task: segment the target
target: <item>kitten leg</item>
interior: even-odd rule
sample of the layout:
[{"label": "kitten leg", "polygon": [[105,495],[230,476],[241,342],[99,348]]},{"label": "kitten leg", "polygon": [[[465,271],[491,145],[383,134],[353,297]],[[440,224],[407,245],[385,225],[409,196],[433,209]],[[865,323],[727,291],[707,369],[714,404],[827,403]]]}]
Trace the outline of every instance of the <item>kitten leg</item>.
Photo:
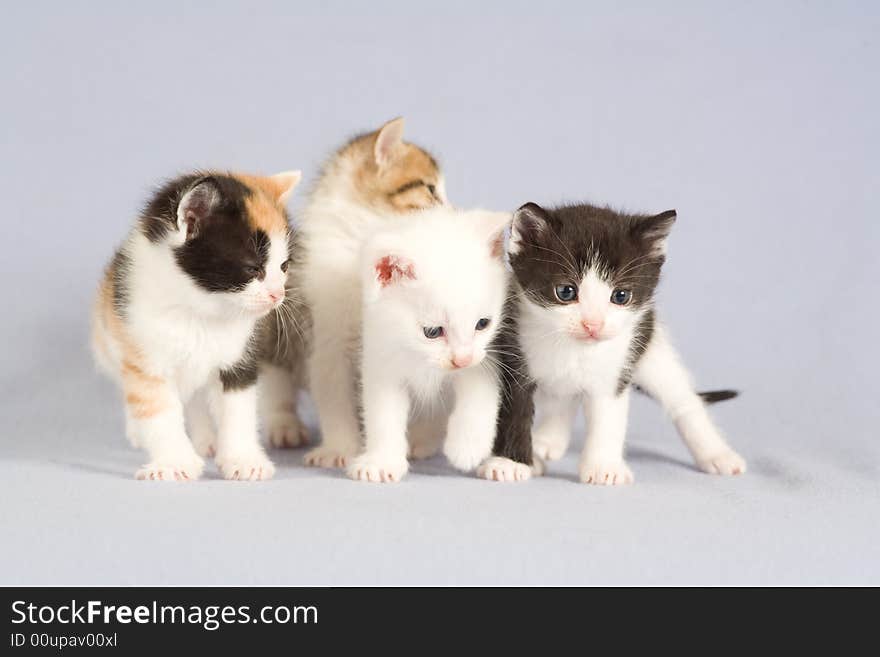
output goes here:
[{"label": "kitten leg", "polygon": [[679,433],[692,455],[699,468],[708,473],[728,475],[745,473],[746,461],[729,446],[712,420],[702,399],[696,394],[690,376],[661,326],[657,328],[649,344],[638,363],[633,375],[633,382],[642,388],[659,401],[673,420]]},{"label": "kitten leg", "polygon": [[275,469],[260,443],[257,428],[257,401],[256,386],[252,384],[240,388],[232,386],[225,390],[219,381],[212,386],[211,402],[217,422],[217,452],[215,461],[224,478],[236,480],[269,480],[274,474]]},{"label": "kitten leg", "polygon": [[185,410],[187,429],[193,445],[197,453],[203,457],[213,457],[216,452],[216,431],[213,420],[210,414],[204,391],[196,392],[186,405]]},{"label": "kitten leg", "polygon": [[438,453],[442,446],[449,414],[446,409],[437,404],[432,407],[421,409],[410,418],[408,429],[408,456],[412,459],[427,459]]},{"label": "kitten leg", "polygon": [[443,452],[454,467],[463,471],[471,471],[490,456],[495,436],[500,396],[499,383],[496,373],[488,367],[478,366],[463,370],[454,374],[452,385],[454,392],[454,408],[449,418]]},{"label": "kitten leg", "polygon": [[533,475],[543,475],[544,465],[540,458],[535,457],[532,446],[532,426],[534,411],[535,384],[509,366],[500,370],[502,391],[495,438],[491,456],[477,469],[477,475],[488,480],[501,481],[520,481],[529,479]]},{"label": "kitten leg", "polygon": [[185,431],[183,406],[174,386],[164,379],[147,373],[139,365],[122,362],[122,382],[126,400],[127,430],[133,443],[139,444],[148,452],[150,460],[135,473],[136,479],[170,481],[199,479],[204,467],[204,461],[196,452]]},{"label": "kitten leg", "polygon": [[603,485],[618,485],[632,483],[633,475],[623,458],[624,444],[627,428],[630,390],[628,386],[623,392],[617,395],[599,395],[588,398],[586,403],[588,423],[587,437],[579,467],[579,474],[582,482]]},{"label": "kitten leg", "polygon": [[555,460],[561,458],[565,453],[571,438],[572,426],[575,413],[578,407],[578,398],[574,396],[554,396],[538,389],[536,405],[542,410],[541,420],[533,431],[533,447],[535,455],[542,459],[549,460]]},{"label": "kitten leg", "polygon": [[345,346],[339,342],[320,338],[323,332],[339,332],[339,327],[319,322],[316,312],[314,330],[316,338],[313,352],[309,360],[309,376],[312,396],[318,412],[322,444],[306,453],[304,460],[306,465],[324,467],[343,467],[359,451],[361,440],[358,422],[354,384],[356,372],[352,358]]},{"label": "kitten leg", "polygon": [[309,442],[308,429],[301,423],[298,413],[298,389],[294,374],[289,367],[267,363],[261,364],[258,386],[259,399],[261,410],[260,415],[263,420],[268,443],[275,448],[292,448],[305,445]]},{"label": "kitten leg", "polygon": [[372,365],[365,356],[363,371],[363,412],[365,435],[365,452],[354,458],[348,469],[348,475],[354,480],[377,482],[398,482],[408,471],[406,430],[410,407],[409,393],[399,381],[387,375],[378,363]]}]

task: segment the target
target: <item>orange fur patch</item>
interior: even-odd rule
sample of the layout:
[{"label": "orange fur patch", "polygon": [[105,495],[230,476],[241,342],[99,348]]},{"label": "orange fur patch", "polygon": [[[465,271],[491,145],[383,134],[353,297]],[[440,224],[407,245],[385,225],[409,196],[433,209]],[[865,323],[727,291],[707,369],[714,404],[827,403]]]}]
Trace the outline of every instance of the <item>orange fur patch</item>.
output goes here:
[{"label": "orange fur patch", "polygon": [[261,230],[269,234],[283,233],[289,229],[283,209],[278,203],[278,199],[286,190],[272,178],[235,173],[231,175],[250,188],[255,193],[246,200],[248,216],[252,228]]},{"label": "orange fur patch", "polygon": [[139,419],[153,417],[167,408],[171,401],[167,383],[163,378],[149,374],[141,353],[128,335],[124,323],[117,313],[113,299],[113,288],[114,272],[112,264],[107,270],[101,283],[94,310],[92,339],[95,349],[106,364],[116,366],[121,379],[126,404],[132,417]]},{"label": "orange fur patch", "polygon": [[354,184],[364,203],[369,206],[392,212],[406,212],[433,206],[438,203],[425,186],[415,187],[400,194],[394,193],[405,185],[419,180],[428,185],[437,185],[441,175],[439,168],[431,155],[417,146],[405,142],[400,145],[389,162],[381,168],[375,163],[374,150],[378,131],[351,142],[339,152],[338,158],[351,160],[355,164]]}]

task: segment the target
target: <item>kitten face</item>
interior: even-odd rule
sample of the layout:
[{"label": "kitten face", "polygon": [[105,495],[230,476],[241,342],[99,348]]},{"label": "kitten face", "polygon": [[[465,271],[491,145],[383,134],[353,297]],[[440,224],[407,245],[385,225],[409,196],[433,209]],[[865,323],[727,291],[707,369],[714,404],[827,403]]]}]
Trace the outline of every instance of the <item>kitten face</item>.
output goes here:
[{"label": "kitten face", "polygon": [[416,216],[403,230],[378,240],[368,249],[366,294],[368,301],[381,316],[385,325],[393,327],[394,338],[400,346],[421,363],[437,369],[451,371],[480,365],[489,353],[490,345],[501,323],[501,315],[506,295],[506,275],[499,247],[504,228],[509,222],[509,215],[477,211],[465,212],[440,209]]},{"label": "kitten face", "polygon": [[284,204],[300,177],[297,171],[266,178],[218,173],[188,176],[171,182],[161,190],[146,209],[141,225],[145,234],[153,243],[166,243],[171,247],[176,265],[202,290],[232,312],[255,316],[264,315],[282,303],[284,298],[286,273],[289,262],[289,228]]},{"label": "kitten face", "polygon": [[445,185],[439,166],[432,156],[424,150],[414,145],[403,141],[403,118],[398,118],[387,123],[375,132],[357,138],[346,147],[344,153],[357,160],[353,183],[362,201],[370,206],[385,212],[402,213],[447,204]]},{"label": "kitten face", "polygon": [[550,211],[530,202],[518,210],[514,217],[510,247],[510,261],[516,278],[528,301],[534,306],[542,309],[551,333],[588,343],[611,339],[633,328],[645,310],[650,307],[665,257],[665,242],[675,218],[675,211],[668,211],[655,216],[619,214],[609,209],[587,205],[567,206]]}]

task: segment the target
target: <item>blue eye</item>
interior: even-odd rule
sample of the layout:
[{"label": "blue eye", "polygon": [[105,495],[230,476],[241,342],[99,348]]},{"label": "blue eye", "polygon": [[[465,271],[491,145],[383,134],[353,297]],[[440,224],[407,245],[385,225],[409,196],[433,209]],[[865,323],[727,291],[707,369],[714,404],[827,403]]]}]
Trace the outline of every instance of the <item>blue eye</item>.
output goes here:
[{"label": "blue eye", "polygon": [[610,301],[614,304],[619,305],[627,305],[631,301],[632,297],[632,292],[629,290],[619,289],[615,289],[612,293]]},{"label": "blue eye", "polygon": [[482,318],[476,323],[475,328],[477,331],[481,331],[485,329],[489,326],[491,320],[488,318]]},{"label": "blue eye", "polygon": [[555,287],[555,294],[558,300],[564,303],[569,303],[577,299],[578,290],[576,286],[572,284],[560,284]]},{"label": "blue eye", "polygon": [[426,338],[431,339],[435,339],[441,337],[444,333],[443,327],[437,326],[432,327],[424,327],[423,332]]}]

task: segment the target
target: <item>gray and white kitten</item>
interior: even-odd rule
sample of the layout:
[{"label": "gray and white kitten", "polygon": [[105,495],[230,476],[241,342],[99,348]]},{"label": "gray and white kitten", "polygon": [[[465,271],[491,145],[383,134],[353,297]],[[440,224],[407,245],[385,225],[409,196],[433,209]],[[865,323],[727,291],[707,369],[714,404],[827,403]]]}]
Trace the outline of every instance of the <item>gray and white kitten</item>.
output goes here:
[{"label": "gray and white kitten", "polygon": [[[729,397],[727,393],[695,393],[691,378],[655,317],[654,295],[665,258],[667,238],[677,214],[672,210],[654,216],[622,214],[593,205],[571,205],[548,210],[529,202],[514,214],[509,252],[517,292],[504,328],[505,379],[494,454],[478,471],[484,477],[497,480],[522,480],[541,467],[541,459],[557,459],[567,450],[574,414],[583,405],[587,416],[587,438],[579,466],[581,482],[608,485],[631,483],[634,477],[624,458],[630,391],[634,384],[659,401],[670,416],[700,469],[715,474],[740,474],[747,468],[744,460],[727,444],[707,412],[705,402]],[[533,395],[544,415],[532,434]]]}]

